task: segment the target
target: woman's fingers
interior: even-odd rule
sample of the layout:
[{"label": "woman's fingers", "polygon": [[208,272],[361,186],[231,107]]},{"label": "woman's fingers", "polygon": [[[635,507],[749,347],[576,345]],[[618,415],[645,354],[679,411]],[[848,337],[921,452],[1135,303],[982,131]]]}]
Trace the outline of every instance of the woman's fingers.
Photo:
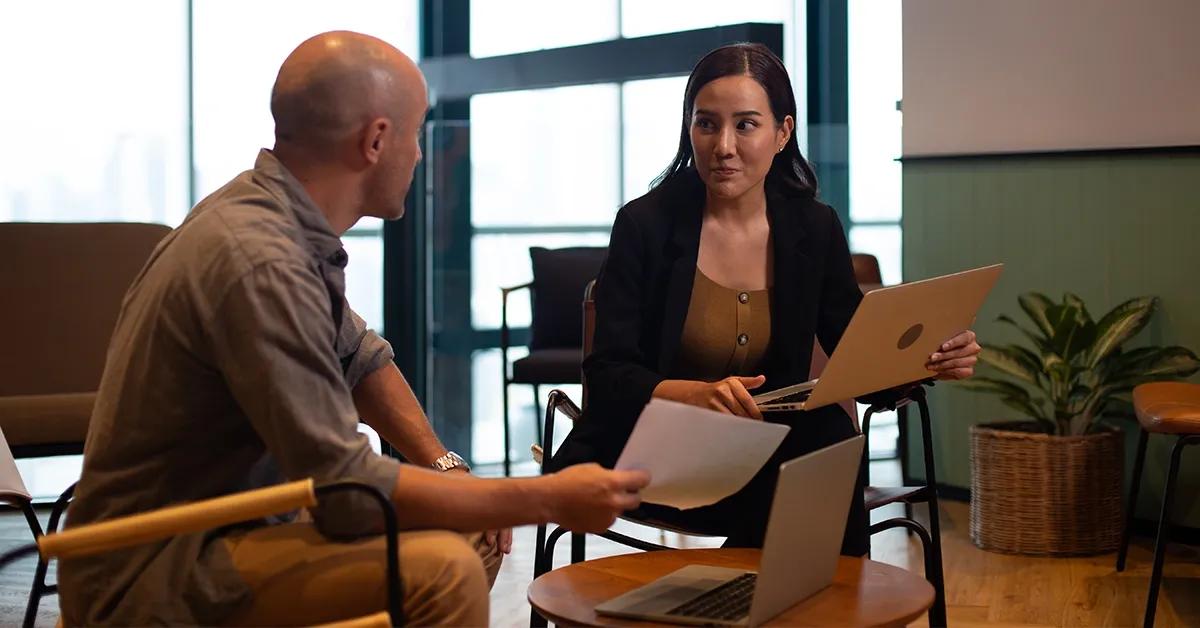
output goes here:
[{"label": "woman's fingers", "polygon": [[973,368],[977,361],[977,357],[972,356],[962,358],[939,361],[931,364],[930,369],[937,371],[943,371],[964,368]]},{"label": "woman's fingers", "polygon": [[960,347],[963,347],[976,342],[976,336],[974,332],[970,330],[966,330],[956,335],[944,343],[938,348],[944,352],[950,351]]},{"label": "woman's fingers", "polygon": [[725,406],[730,413],[739,416],[749,416],[738,400],[734,392],[732,387],[726,379],[717,383],[716,388],[719,399]]},{"label": "woman's fingers", "polygon": [[747,389],[743,384],[741,380],[746,378],[731,378],[728,380],[730,389],[742,410],[741,415],[758,420],[762,420],[762,415],[756,404]]}]

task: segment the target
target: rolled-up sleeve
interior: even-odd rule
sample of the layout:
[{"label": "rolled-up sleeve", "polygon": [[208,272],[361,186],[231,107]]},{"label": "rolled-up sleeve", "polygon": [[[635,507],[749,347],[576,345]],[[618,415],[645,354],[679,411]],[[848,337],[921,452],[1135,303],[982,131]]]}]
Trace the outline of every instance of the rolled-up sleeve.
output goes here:
[{"label": "rolled-up sleeve", "polygon": [[389,343],[368,327],[364,319],[351,309],[349,303],[343,300],[344,314],[338,340],[339,356],[344,367],[346,383],[352,391],[364,377],[393,361],[394,353]]},{"label": "rolled-up sleeve", "polygon": [[[235,281],[214,308],[208,327],[215,365],[224,376],[233,396],[285,476],[290,480],[311,477],[318,482],[352,479],[368,483],[390,497],[401,464],[373,453],[366,437],[357,431],[358,417],[335,345],[336,333],[329,306],[329,295],[320,279],[307,266],[286,260],[261,263]],[[353,536],[379,531],[381,520],[378,503],[361,494],[349,493],[325,501],[312,511],[320,532],[332,536]],[[390,359],[390,349],[381,338],[376,344],[368,339],[375,334],[362,334],[352,364],[370,364],[372,360]],[[370,357],[363,352],[366,347],[374,347]]]}]

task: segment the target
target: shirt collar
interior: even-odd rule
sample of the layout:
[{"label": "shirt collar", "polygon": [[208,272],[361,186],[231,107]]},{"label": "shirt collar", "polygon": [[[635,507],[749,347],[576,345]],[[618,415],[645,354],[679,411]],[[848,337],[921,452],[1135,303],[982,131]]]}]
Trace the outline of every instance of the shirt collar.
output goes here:
[{"label": "shirt collar", "polygon": [[278,159],[270,150],[265,148],[260,150],[255,163],[254,176],[262,186],[282,200],[289,211],[303,230],[305,238],[317,256],[342,268],[346,265],[347,257],[339,237],[333,230],[324,214],[312,199],[299,181]]}]

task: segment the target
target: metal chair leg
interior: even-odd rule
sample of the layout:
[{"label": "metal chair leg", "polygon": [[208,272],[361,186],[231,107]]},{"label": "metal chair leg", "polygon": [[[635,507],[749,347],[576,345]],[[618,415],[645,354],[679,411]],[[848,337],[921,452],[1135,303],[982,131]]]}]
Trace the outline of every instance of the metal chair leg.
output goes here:
[{"label": "metal chair leg", "polygon": [[1131,535],[1131,531],[1135,515],[1137,502],[1148,439],[1148,432],[1140,428],[1140,433],[1128,499],[1126,506],[1127,512],[1116,563],[1116,571],[1121,572],[1125,569],[1128,547]]},{"label": "metal chair leg", "polygon": [[920,388],[914,396],[919,408],[921,417],[926,481],[930,497],[928,501],[929,531],[931,541],[929,565],[932,569],[925,575],[935,588],[935,601],[929,612],[929,621],[931,626],[946,626],[947,624],[939,509],[930,417],[924,389]]},{"label": "metal chair leg", "polygon": [[575,563],[586,561],[585,550],[586,535],[581,533],[571,533],[571,562]]},{"label": "metal chair leg", "polygon": [[503,457],[503,469],[505,478],[511,476],[511,453],[510,455],[511,442],[509,408],[509,382],[507,378],[507,370],[508,366],[505,362],[501,367],[505,369],[502,387],[502,410],[503,432],[503,444],[504,448]]},{"label": "metal chair leg", "polygon": [[540,388],[538,384],[532,384],[534,409],[533,418],[537,443],[540,446],[545,447],[542,436],[541,414],[540,397]]},{"label": "metal chair leg", "polygon": [[1161,584],[1163,565],[1168,538],[1171,515],[1174,499],[1174,491],[1183,448],[1194,442],[1200,442],[1200,436],[1181,436],[1177,440],[1172,452],[1170,464],[1165,486],[1162,508],[1155,547],[1155,551],[1144,622],[1144,628],[1151,628],[1154,624],[1159,589]]},{"label": "metal chair leg", "polygon": [[[534,549],[534,579],[545,573],[549,570],[546,558],[546,546],[547,524],[542,524],[537,527],[536,543]],[[538,613],[535,609],[531,608],[530,615],[530,628],[545,628],[548,624],[547,620]]]},{"label": "metal chair leg", "polygon": [[[860,432],[864,439],[863,448],[860,463],[860,474],[864,481],[864,487],[871,486],[869,460],[870,455],[869,436],[869,429],[871,420],[876,411],[876,406],[869,406],[860,422]],[[872,550],[869,534],[868,538],[866,558],[870,559],[872,555]],[[868,523],[871,515],[868,511]]]},{"label": "metal chair leg", "polygon": [[[46,533],[54,533],[58,531],[60,520],[72,498],[77,484],[73,483],[66,489],[54,503],[50,515],[47,528],[43,530],[30,501],[23,501],[18,504],[29,526],[35,541]],[[42,597],[59,592],[57,584],[47,585],[46,578],[48,567],[48,561],[39,555],[22,625],[27,628],[31,628],[35,625],[37,611]]]}]

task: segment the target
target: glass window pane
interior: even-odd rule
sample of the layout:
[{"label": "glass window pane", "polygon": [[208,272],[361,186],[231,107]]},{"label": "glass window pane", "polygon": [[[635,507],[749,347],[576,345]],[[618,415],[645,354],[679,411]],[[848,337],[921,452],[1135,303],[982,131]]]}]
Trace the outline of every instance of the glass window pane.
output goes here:
[{"label": "glass window pane", "polygon": [[687,76],[626,82],[622,87],[623,109],[622,131],[623,139],[624,202],[628,202],[645,194],[652,183],[670,163],[678,147],[682,120],[682,106]]},{"label": "glass window pane", "polygon": [[[730,2],[726,0],[625,0],[621,6],[621,35],[628,38],[750,22],[778,23],[783,25],[784,47],[782,58],[790,75],[797,100],[799,133],[797,138],[802,152],[806,154],[808,149],[806,84],[807,70],[805,60],[806,40],[806,3],[801,0],[756,0],[752,2]],[[679,95],[680,104],[682,100],[682,88]]]},{"label": "glass window pane", "polygon": [[273,146],[273,123],[269,109],[270,92],[282,61],[301,41],[321,32],[340,29],[352,30],[378,36],[415,58],[419,51],[417,45],[418,22],[416,1],[395,2],[388,0],[344,0],[336,3],[323,0],[261,0],[254,2],[222,2],[215,0],[195,0],[193,11],[195,151],[197,193],[201,198],[252,166],[258,149]]},{"label": "glass window pane", "polygon": [[[477,235],[472,240],[472,289],[471,302],[472,324],[474,328],[499,328],[501,318],[501,300],[500,288],[519,285],[533,280],[529,250],[531,246],[558,248],[577,246],[607,246],[609,233],[559,233],[550,234]],[[530,325],[530,296],[528,290],[510,294],[509,300],[508,319],[510,327],[524,327]]]},{"label": "glass window pane", "polygon": [[382,279],[383,249],[382,237],[378,235],[349,235],[343,238],[343,243],[349,257],[349,263],[346,269],[346,295],[351,306],[367,323],[370,328],[382,333],[383,329],[383,283]]},{"label": "glass window pane", "polygon": [[4,147],[0,154],[0,221],[94,221],[125,220],[178,224],[188,211],[186,3],[181,1],[127,0],[118,8],[109,3],[6,2],[0,26],[0,81],[5,88],[0,134]]},{"label": "glass window pane", "polygon": [[471,99],[471,122],[472,224],[476,226],[583,225],[609,225],[620,203],[619,139],[614,130],[618,128],[618,90],[615,84],[592,85],[480,95]]},{"label": "glass window pane", "polygon": [[867,253],[875,255],[879,262],[882,280],[885,285],[892,285],[902,282],[901,251],[901,227],[897,225],[873,225],[869,226],[852,226],[849,231],[849,243],[851,251],[855,253]]},{"label": "glass window pane", "polygon": [[560,0],[473,0],[470,4],[470,54],[474,57],[483,57],[574,45],[614,39],[618,36],[618,0],[589,0],[585,2],[564,2]]},{"label": "glass window pane", "polygon": [[851,0],[848,10],[848,64],[850,216],[853,221],[899,220],[901,213],[901,165],[896,159],[901,155],[901,114],[895,105],[901,98],[901,0]]}]

